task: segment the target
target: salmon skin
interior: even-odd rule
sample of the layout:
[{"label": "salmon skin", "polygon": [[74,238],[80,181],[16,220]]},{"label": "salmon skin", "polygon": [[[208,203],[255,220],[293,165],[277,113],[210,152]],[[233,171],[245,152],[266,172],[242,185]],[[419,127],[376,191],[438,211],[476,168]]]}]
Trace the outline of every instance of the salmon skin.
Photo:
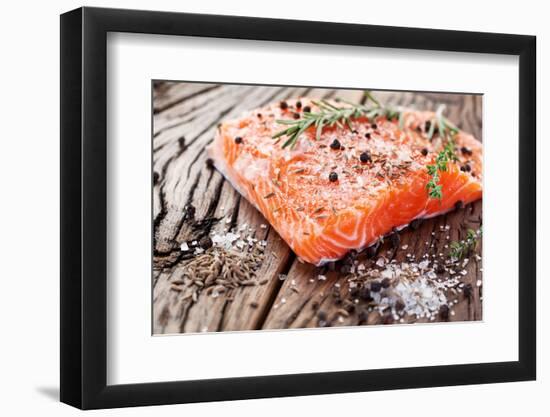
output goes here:
[{"label": "salmon skin", "polygon": [[294,147],[283,147],[286,136],[274,139],[274,135],[287,127],[280,120],[296,120],[304,117],[304,111],[319,112],[318,102],[305,98],[270,105],[250,112],[237,119],[224,122],[219,125],[214,141],[208,148],[208,153],[214,165],[237,190],[264,215],[271,225],[303,261],[317,265],[340,259],[353,249],[359,251],[377,242],[379,238],[407,226],[414,219],[429,218],[452,210],[457,205],[469,203],[482,198],[482,144],[471,135],[459,130],[453,136],[457,160],[447,162],[447,169],[440,172],[438,184],[441,188],[441,199],[429,196],[428,184],[432,178],[427,167],[436,163],[436,157],[445,148],[444,138],[436,134],[430,136],[430,124],[435,123],[435,112],[403,111],[402,120],[390,119],[384,115],[370,118],[364,116],[353,118],[350,122],[324,127],[318,136],[314,125],[304,131]]}]

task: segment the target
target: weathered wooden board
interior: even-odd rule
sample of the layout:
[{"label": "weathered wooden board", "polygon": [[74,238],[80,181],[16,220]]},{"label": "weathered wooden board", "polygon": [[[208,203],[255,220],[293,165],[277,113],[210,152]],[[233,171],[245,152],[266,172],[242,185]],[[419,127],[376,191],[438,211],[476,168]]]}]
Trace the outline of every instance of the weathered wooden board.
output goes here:
[{"label": "weathered wooden board", "polygon": [[[338,96],[353,101],[360,101],[362,91],[316,89],[287,87],[265,87],[157,82],[153,88],[154,109],[153,166],[155,179],[153,193],[154,246],[153,301],[153,333],[165,333],[311,327],[318,326],[319,311],[326,315],[330,325],[377,324],[382,319],[378,314],[361,315],[361,305],[348,317],[342,317],[336,312],[341,309],[331,301],[332,287],[339,282],[341,291],[347,291],[342,274],[337,271],[328,272],[326,281],[313,280],[319,273],[318,268],[300,263],[274,230],[259,226],[267,223],[261,214],[242,198],[218,172],[208,167],[204,149],[212,140],[217,124],[223,119],[237,116],[242,112],[275,101],[297,96],[328,97]],[[181,243],[201,239],[212,231],[220,231],[245,224],[256,231],[256,237],[267,240],[266,257],[257,275],[268,281],[262,285],[237,288],[222,297],[212,297],[202,293],[196,297],[188,287],[176,292],[171,283],[179,280],[185,267],[185,260],[180,249]],[[431,109],[442,103],[447,105],[446,114],[462,128],[481,138],[481,97],[416,93],[377,92],[377,97],[385,103]],[[437,252],[445,242],[431,233],[441,225],[449,224],[454,235],[470,227],[478,228],[481,223],[481,202],[426,222],[416,231],[401,231],[401,244],[410,246],[407,252],[426,253],[426,246]],[[481,318],[480,288],[475,285],[481,274],[481,265],[470,262],[467,279],[475,290],[467,297],[458,292],[450,320],[469,320]],[[390,255],[400,260],[405,254],[398,250]],[[284,281],[279,280],[279,274],[288,275]],[[387,245],[379,249],[383,252],[390,250]],[[450,236],[454,240],[460,236]]]}]

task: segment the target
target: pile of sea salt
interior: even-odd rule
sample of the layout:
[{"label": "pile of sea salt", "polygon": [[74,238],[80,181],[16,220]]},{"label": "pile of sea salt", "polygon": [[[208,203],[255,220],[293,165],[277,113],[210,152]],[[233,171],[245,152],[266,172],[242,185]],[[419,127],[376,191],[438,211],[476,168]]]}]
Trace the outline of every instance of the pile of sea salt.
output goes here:
[{"label": "pile of sea salt", "polygon": [[[374,309],[385,315],[389,310],[396,321],[405,316],[413,316],[435,320],[442,306],[453,304],[447,299],[446,291],[459,283],[458,279],[447,276],[440,277],[434,272],[434,268],[438,264],[426,259],[420,262],[399,262],[393,261],[387,264],[385,258],[379,258],[374,264],[382,269],[371,270],[366,272],[370,277],[374,277],[378,280],[389,279],[392,285],[377,292],[371,291],[370,295],[375,305]],[[360,263],[357,268],[358,273],[365,270]]]}]

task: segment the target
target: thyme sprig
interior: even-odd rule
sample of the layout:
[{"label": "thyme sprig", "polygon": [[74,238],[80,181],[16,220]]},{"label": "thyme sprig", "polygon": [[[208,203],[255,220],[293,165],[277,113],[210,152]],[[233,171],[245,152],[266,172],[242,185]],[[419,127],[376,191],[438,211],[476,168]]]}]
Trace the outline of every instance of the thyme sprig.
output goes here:
[{"label": "thyme sprig", "polygon": [[472,229],[468,229],[467,234],[465,239],[461,241],[453,241],[450,245],[451,250],[450,255],[453,259],[459,260],[463,258],[475,248],[477,244],[477,239],[482,235],[482,229],[480,228],[477,233]]},{"label": "thyme sprig", "polygon": [[442,150],[437,154],[434,164],[427,165],[427,172],[431,177],[426,186],[430,198],[441,200],[443,196],[442,191],[442,186],[440,183],[440,173],[448,171],[448,163],[459,161],[455,151],[455,147],[454,136],[458,133],[459,129],[444,117],[443,113],[445,106],[443,105],[437,109],[435,116],[435,120],[430,123],[430,127],[427,134],[429,140],[434,136],[436,123],[440,137],[446,142]]}]

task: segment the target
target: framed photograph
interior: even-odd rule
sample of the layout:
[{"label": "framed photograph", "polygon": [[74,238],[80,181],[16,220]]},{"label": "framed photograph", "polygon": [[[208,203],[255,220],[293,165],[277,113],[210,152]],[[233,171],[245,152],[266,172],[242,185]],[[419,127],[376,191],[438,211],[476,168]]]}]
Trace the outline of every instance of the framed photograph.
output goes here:
[{"label": "framed photograph", "polygon": [[535,36],[110,9],[82,8],[61,15],[61,401],[85,409],[533,380],[536,374]]}]

